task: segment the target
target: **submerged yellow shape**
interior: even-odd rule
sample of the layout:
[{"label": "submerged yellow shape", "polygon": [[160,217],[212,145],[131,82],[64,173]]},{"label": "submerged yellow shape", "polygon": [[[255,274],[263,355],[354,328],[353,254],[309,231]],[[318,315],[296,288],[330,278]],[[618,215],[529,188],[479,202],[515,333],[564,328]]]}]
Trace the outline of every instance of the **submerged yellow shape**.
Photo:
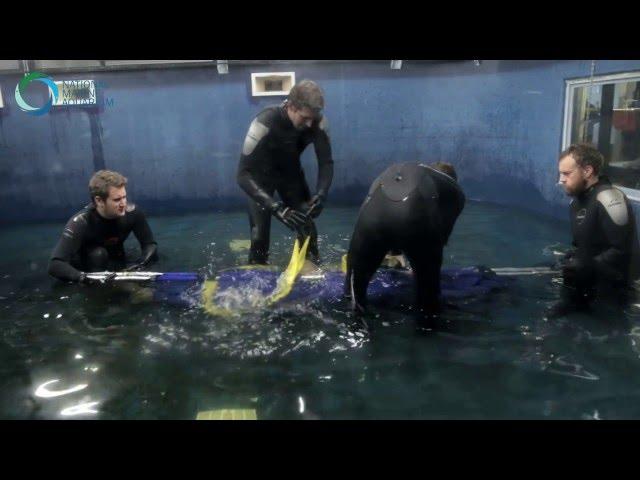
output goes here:
[{"label": "submerged yellow shape", "polygon": [[[291,292],[297,278],[305,263],[308,246],[311,238],[307,236],[301,248],[298,238],[295,241],[293,251],[288,267],[280,276],[275,289],[265,300],[266,305],[272,304],[285,297]],[[228,317],[233,315],[234,311],[218,306],[214,301],[218,286],[217,280],[205,280],[201,294],[201,303],[204,310],[211,315]],[[243,267],[238,267],[244,269],[272,269],[273,267],[268,266],[251,265]]]},{"label": "submerged yellow shape", "polygon": [[247,239],[234,239],[229,242],[229,248],[234,252],[240,252],[245,251],[250,249],[251,240]]},{"label": "submerged yellow shape", "polygon": [[214,301],[215,294],[219,283],[215,280],[206,280],[204,284],[201,295],[201,303],[204,310],[211,315],[229,317],[234,313],[227,309],[217,306]]},{"label": "submerged yellow shape", "polygon": [[214,410],[198,412],[196,420],[257,420],[256,409],[220,409],[218,410]]}]

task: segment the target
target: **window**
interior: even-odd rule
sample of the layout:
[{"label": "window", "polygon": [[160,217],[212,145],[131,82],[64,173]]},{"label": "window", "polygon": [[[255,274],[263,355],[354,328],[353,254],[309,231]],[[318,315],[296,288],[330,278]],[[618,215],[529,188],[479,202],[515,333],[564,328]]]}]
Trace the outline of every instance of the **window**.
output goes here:
[{"label": "window", "polygon": [[605,158],[605,173],[613,183],[635,199],[640,200],[640,72],[572,80],[567,81],[563,143],[563,149],[573,143],[586,142],[595,145]]}]

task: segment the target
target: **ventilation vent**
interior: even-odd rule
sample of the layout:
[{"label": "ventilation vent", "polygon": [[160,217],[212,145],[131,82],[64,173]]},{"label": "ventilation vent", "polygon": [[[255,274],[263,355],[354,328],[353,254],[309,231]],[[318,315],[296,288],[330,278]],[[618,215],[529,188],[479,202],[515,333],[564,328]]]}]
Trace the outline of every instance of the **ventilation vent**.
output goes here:
[{"label": "ventilation vent", "polygon": [[252,96],[287,96],[295,83],[295,72],[276,72],[272,73],[251,73],[252,83]]}]

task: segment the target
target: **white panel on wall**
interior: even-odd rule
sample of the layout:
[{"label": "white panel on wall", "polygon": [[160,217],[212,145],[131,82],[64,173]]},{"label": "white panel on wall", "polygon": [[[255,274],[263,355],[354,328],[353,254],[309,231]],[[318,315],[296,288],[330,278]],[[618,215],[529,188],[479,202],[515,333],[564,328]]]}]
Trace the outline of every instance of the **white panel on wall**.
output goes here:
[{"label": "white panel on wall", "polygon": [[262,73],[251,73],[252,89],[252,96],[286,96],[295,84],[295,72],[266,72]]}]

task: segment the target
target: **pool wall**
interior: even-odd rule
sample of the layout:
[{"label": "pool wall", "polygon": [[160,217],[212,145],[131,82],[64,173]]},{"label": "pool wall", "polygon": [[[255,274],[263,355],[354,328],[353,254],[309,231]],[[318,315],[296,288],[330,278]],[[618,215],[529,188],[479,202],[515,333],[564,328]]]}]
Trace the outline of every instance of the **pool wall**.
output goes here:
[{"label": "pool wall", "polygon": [[[0,223],[59,220],[67,217],[87,202],[87,181],[96,168],[118,169],[129,178],[128,195],[148,213],[163,214],[199,210],[225,210],[244,207],[245,197],[234,180],[239,154],[250,119],[264,107],[281,101],[283,97],[251,97],[250,73],[260,71],[295,71],[297,79],[310,78],[319,82],[326,94],[326,114],[329,120],[336,171],[330,199],[334,204],[356,204],[361,202],[372,180],[390,163],[406,161],[448,161],[455,165],[468,198],[519,207],[559,218],[567,218],[567,200],[556,184],[556,163],[561,144],[566,79],[590,76],[591,61],[483,61],[478,67],[472,61],[435,64],[405,62],[401,70],[390,70],[388,62],[330,63],[297,63],[260,66],[230,66],[228,75],[219,75],[215,67],[208,67],[51,74],[54,80],[94,79],[98,86],[98,106],[54,107],[47,115],[31,116],[18,109],[14,93],[20,74],[0,74],[4,108],[0,108]],[[640,61],[597,61],[595,75],[640,70]],[[45,85],[33,84],[24,97],[35,106],[46,102]],[[302,157],[312,189],[317,175],[312,147]]]}]

